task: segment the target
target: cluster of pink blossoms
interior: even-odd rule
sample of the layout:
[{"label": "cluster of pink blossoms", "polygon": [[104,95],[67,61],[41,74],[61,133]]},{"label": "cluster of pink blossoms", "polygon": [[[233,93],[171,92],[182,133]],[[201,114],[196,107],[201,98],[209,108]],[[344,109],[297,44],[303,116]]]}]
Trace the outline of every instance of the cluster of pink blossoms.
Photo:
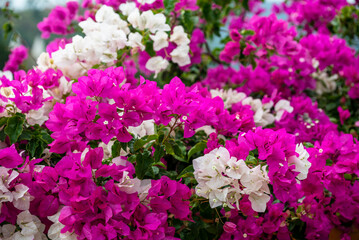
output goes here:
[{"label": "cluster of pink blossoms", "polygon": [[[0,239],[70,240],[101,239],[165,240],[186,239],[326,239],[331,238],[356,239],[359,229],[359,120],[358,104],[359,92],[359,59],[354,49],[329,26],[341,13],[342,7],[357,7],[344,1],[288,1],[273,9],[288,15],[288,20],[278,19],[276,15],[263,16],[261,1],[134,0],[86,0],[81,3],[68,2],[66,7],[58,6],[38,25],[44,39],[54,34],[62,36],[50,43],[37,60],[37,65],[27,71],[17,69],[27,57],[27,49],[21,46],[13,50],[0,76]],[[213,50],[211,40],[217,34],[223,46]]]},{"label": "cluster of pink blossoms", "polygon": [[[305,90],[314,90],[319,94],[333,92],[337,87],[335,80],[342,76],[346,77],[346,85],[350,87],[349,96],[354,99],[359,98],[356,94],[356,77],[357,71],[353,72],[349,70],[353,71],[358,59],[355,55],[355,51],[346,44],[345,40],[332,36],[324,34],[310,34],[301,38],[299,42],[295,40],[297,33],[293,27],[289,28],[287,22],[279,19],[273,14],[268,17],[253,16],[248,22],[244,24],[244,28],[253,30],[253,35],[245,36],[241,36],[240,31],[234,24],[229,27],[231,40],[225,46],[219,57],[224,63],[242,63],[241,56],[247,56],[255,58],[255,69],[252,65],[246,66],[242,66],[237,70],[231,68],[222,70],[223,66],[219,66],[214,69],[210,69],[204,83],[214,88],[222,86],[226,84],[243,85],[239,89],[248,93],[255,92],[263,92],[267,94],[271,94],[275,91],[280,91],[283,95],[287,97],[301,93]],[[226,77],[220,77],[220,81],[211,80],[216,78],[226,71]],[[333,76],[329,77],[327,73],[330,71]]]},{"label": "cluster of pink blossoms", "polygon": [[27,59],[28,55],[28,51],[26,47],[22,45],[20,45],[20,46],[13,49],[10,54],[9,59],[6,63],[3,70],[6,71],[14,72],[18,70],[20,65],[21,65],[24,60]]},{"label": "cluster of pink blossoms", "polygon": [[[36,165],[41,159],[31,161],[27,160],[23,167],[15,170],[23,161],[14,148],[1,149],[2,181],[1,195],[2,193],[1,221],[15,224],[21,210],[28,210],[45,224],[49,236],[55,236],[82,239],[104,238],[113,239],[119,236],[126,236],[130,239],[168,239],[174,235],[174,229],[167,224],[168,213],[173,214],[174,218],[182,220],[191,220],[191,213],[189,208],[190,188],[165,176],[158,180],[142,181],[133,177],[135,170],[134,166],[125,159],[120,157],[113,159],[113,165],[103,165],[102,161],[104,153],[102,148],[91,149],[86,152],[70,154],[61,159],[54,167]],[[58,215],[53,222],[52,215]],[[103,181],[110,176],[111,180]]]}]

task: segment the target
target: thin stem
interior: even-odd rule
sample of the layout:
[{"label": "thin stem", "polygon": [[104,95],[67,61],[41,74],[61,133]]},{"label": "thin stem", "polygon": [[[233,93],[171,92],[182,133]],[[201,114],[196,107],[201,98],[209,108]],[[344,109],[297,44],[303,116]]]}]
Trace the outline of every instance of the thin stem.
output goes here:
[{"label": "thin stem", "polygon": [[166,57],[171,58],[171,57],[168,53],[166,48],[164,48],[164,50]]},{"label": "thin stem", "polygon": [[178,118],[179,119],[178,115],[175,119],[175,123],[170,127],[170,131],[169,132],[164,139],[163,138],[162,144],[167,140],[173,130],[174,130],[177,123]]},{"label": "thin stem", "polygon": [[221,221],[222,225],[223,224],[225,223],[223,222],[219,213],[217,209],[218,208],[214,208],[218,216],[220,221]]},{"label": "thin stem", "polygon": [[215,57],[211,52],[210,48],[207,41],[206,40],[205,45],[207,52],[205,54],[209,56],[212,60],[219,64],[222,64],[220,60]]},{"label": "thin stem", "polygon": [[171,29],[172,29],[176,22],[177,18],[176,12],[173,10],[172,13],[172,18],[170,24]]},{"label": "thin stem", "polygon": [[126,53],[125,51],[118,62],[123,63],[123,62],[125,59],[127,55],[127,51]]}]

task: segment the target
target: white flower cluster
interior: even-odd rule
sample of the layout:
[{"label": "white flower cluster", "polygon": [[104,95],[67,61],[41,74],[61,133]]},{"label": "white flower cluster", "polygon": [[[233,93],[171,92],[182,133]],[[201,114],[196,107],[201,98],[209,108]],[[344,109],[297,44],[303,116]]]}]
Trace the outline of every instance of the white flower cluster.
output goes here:
[{"label": "white flower cluster", "polygon": [[300,173],[297,175],[297,179],[302,180],[306,179],[308,174],[309,168],[311,167],[311,163],[307,160],[310,156],[308,152],[305,149],[302,143],[296,145],[296,153],[300,156],[291,156],[288,160],[289,165],[295,165],[295,170],[293,170]]},{"label": "white flower cluster", "polygon": [[239,209],[239,201],[242,195],[248,195],[251,203],[252,209],[258,212],[264,212],[266,208],[266,204],[270,199],[270,193],[268,185],[269,179],[265,167],[256,166],[255,168],[249,168],[246,164],[244,160],[231,157],[227,149],[222,147],[220,147],[203,156],[198,158],[193,161],[194,173],[196,179],[198,183],[196,187],[196,195],[209,199],[210,206],[213,208],[223,205],[232,208],[235,206]]},{"label": "white flower cluster", "polygon": [[[153,50],[158,51],[169,46],[169,41],[174,43],[178,46],[170,54],[172,61],[180,66],[184,66],[190,63],[189,50],[189,40],[182,26],[175,26],[169,40],[168,39],[168,32],[172,30],[166,22],[166,17],[161,13],[154,14],[151,10],[145,11],[141,13],[134,2],[129,2],[120,5],[120,10],[123,15],[127,17],[127,21],[123,20],[112,8],[104,5],[98,10],[95,16],[95,22],[91,17],[79,23],[85,35],[84,37],[77,35],[72,38],[72,43],[67,44],[64,49],[60,49],[52,53],[52,60],[47,53],[41,55],[40,60],[41,65],[47,67],[58,68],[67,76],[73,79],[77,78],[82,75],[89,69],[98,64],[113,65],[117,59],[117,52],[127,46],[132,48],[132,53],[136,53],[139,49],[144,52],[145,46],[143,43],[143,38],[149,34],[149,38],[153,41]],[[167,68],[169,62],[160,56],[154,56],[147,61],[146,68],[151,71],[155,72],[156,75],[161,71]],[[131,32],[129,25],[137,31]]]},{"label": "white flower cluster", "polygon": [[[1,213],[1,209],[2,203],[7,202],[11,202],[15,208],[19,209],[20,210],[28,210],[30,205],[31,197],[31,196],[28,192],[29,188],[23,184],[12,184],[12,183],[19,175],[18,171],[8,169],[4,167],[0,167],[0,215]],[[15,189],[11,191],[10,189]],[[11,171],[10,175],[9,171]]]},{"label": "white flower cluster", "polygon": [[224,103],[224,107],[227,109],[232,107],[232,105],[241,101],[247,97],[245,93],[241,92],[237,92],[236,90],[230,89],[226,90],[222,89],[211,89],[210,91],[212,98],[218,97],[222,98],[222,99]]},{"label": "white flower cluster", "polygon": [[113,8],[103,5],[97,12],[95,16],[95,22],[91,17],[79,23],[79,25],[83,30],[85,37],[77,35],[72,38],[72,43],[66,44],[64,49],[60,49],[52,54],[53,63],[67,76],[71,78],[77,78],[85,73],[86,70],[97,64],[103,63],[112,65],[117,58],[117,50],[124,48],[127,44],[127,36],[130,32],[126,21],[122,20],[119,15],[114,12]]},{"label": "white flower cluster", "polygon": [[278,101],[274,107],[274,114],[270,113],[274,104],[272,100],[264,104],[260,99],[254,99],[251,97],[247,97],[245,93],[230,89],[229,90],[217,89],[210,90],[212,98],[217,97],[217,96],[223,99],[225,108],[231,108],[233,104],[240,102],[244,105],[250,105],[251,109],[254,113],[253,119],[257,126],[266,126],[273,123],[275,120],[279,121],[284,113],[287,112],[291,113],[293,111],[293,107],[290,106],[290,102],[286,100],[282,99]]},{"label": "white flower cluster", "polygon": [[318,68],[320,64],[320,63],[317,59],[313,58],[312,61],[312,65],[317,71],[313,73],[312,72],[312,77],[316,79],[316,88],[315,90],[318,95],[322,95],[324,93],[328,93],[333,92],[336,88],[337,87],[336,80],[340,77],[336,74],[329,76],[328,75],[327,70],[328,72],[328,68],[321,70]]},{"label": "white flower cluster", "polygon": [[271,109],[273,106],[273,102],[271,101],[268,102],[263,104],[261,100],[259,99],[253,99],[252,97],[248,97],[241,101],[243,105],[249,105],[251,106],[251,110],[254,112],[254,116],[253,116],[256,126],[264,126],[262,127],[272,124],[275,120],[275,116],[271,113]]},{"label": "white flower cluster", "polygon": [[41,223],[40,219],[36,216],[29,214],[31,213],[27,210],[20,213],[17,217],[17,223],[18,229],[15,225],[7,224],[0,226],[0,239],[5,240],[46,240],[47,238],[43,232],[45,229],[45,225]]},{"label": "white flower cluster", "polygon": [[335,91],[336,87],[337,87],[336,82],[339,76],[336,74],[329,76],[325,68],[323,71],[317,70],[320,72],[314,72],[312,75],[312,77],[316,79],[316,88],[315,90],[318,95],[321,95],[325,93],[329,93]]},{"label": "white flower cluster", "polygon": [[[129,3],[121,4],[120,7],[121,12],[128,17],[128,22],[132,24],[133,27],[141,31],[146,30],[153,34],[148,36],[153,40],[153,47],[154,51],[158,51],[169,46],[169,41],[175,43],[177,46],[170,54],[172,61],[180,66],[184,66],[190,64],[189,49],[189,40],[182,26],[175,26],[169,40],[167,32],[171,30],[169,25],[166,23],[166,19],[164,15],[160,13],[155,15],[149,10],[141,13],[133,1]],[[149,70],[155,72],[156,75],[163,70],[167,68],[169,62],[161,56],[154,56],[148,60],[145,67]],[[142,36],[137,33],[136,39],[139,43],[142,39]],[[129,46],[138,46],[137,43]]]}]

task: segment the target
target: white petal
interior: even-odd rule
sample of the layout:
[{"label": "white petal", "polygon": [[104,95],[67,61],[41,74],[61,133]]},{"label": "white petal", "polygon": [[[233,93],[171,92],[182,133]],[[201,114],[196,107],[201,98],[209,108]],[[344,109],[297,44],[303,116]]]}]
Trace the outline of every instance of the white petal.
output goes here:
[{"label": "white petal", "polygon": [[8,238],[10,238],[14,233],[16,229],[16,226],[10,224],[6,224],[2,226],[0,226],[0,233],[1,233],[3,237]]},{"label": "white petal", "polygon": [[266,205],[269,200],[270,200],[270,196],[269,196],[266,194],[263,193],[259,194],[253,193],[249,195],[249,201],[250,199],[252,209],[257,212],[265,212],[266,208]]},{"label": "white petal", "polygon": [[135,48],[140,48],[142,52],[144,49],[145,51],[145,47],[142,43],[142,37],[143,39],[142,35],[137,32],[135,33],[130,33],[128,37],[128,41],[127,45],[132,47]]},{"label": "white petal", "polygon": [[135,2],[128,2],[121,4],[119,7],[119,8],[123,15],[127,16],[131,13],[137,9],[136,4]]},{"label": "white petal", "polygon": [[145,67],[149,70],[155,72],[155,76],[157,76],[158,73],[167,68],[168,64],[169,64],[167,60],[162,58],[161,56],[156,56],[151,58],[147,61],[147,62]]},{"label": "white petal", "polygon": [[181,26],[177,26],[173,28],[173,33],[171,34],[170,41],[176,43],[178,45],[186,45],[190,43],[190,41],[187,36],[187,35],[184,31],[183,27]]},{"label": "white petal", "polygon": [[172,57],[172,61],[176,63],[180,66],[184,66],[190,64],[190,58],[188,54],[189,52],[189,46],[187,45],[180,45],[170,53],[171,57]]},{"label": "white petal", "polygon": [[154,41],[153,45],[153,49],[156,51],[158,51],[162,49],[163,48],[168,47],[169,43],[168,42],[168,34],[163,31],[159,31],[154,35],[150,35],[150,38]]}]

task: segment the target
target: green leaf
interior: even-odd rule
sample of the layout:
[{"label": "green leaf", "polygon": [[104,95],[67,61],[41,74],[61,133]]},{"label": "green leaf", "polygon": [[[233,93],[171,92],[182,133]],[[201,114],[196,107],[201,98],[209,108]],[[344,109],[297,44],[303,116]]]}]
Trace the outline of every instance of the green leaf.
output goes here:
[{"label": "green leaf", "polygon": [[89,141],[88,145],[92,148],[97,148],[99,145],[99,140],[92,140],[90,141]]},{"label": "green leaf", "polygon": [[4,38],[6,39],[8,35],[13,29],[13,24],[9,21],[7,22],[5,22],[2,27],[3,27],[4,33]]},{"label": "green leaf", "polygon": [[188,166],[184,169],[182,171],[177,178],[179,179],[180,178],[189,177],[193,177],[193,174],[194,170],[193,165],[190,165]]},{"label": "green leaf", "polygon": [[211,4],[207,2],[207,4],[206,2],[203,6],[203,15],[206,20],[210,22],[212,22],[212,21],[214,17],[213,18],[213,13]]},{"label": "green leaf", "polygon": [[352,175],[350,174],[344,174],[344,178],[347,180],[352,180]]},{"label": "green leaf", "polygon": [[0,141],[3,141],[4,143],[6,136],[6,135],[4,131],[4,129],[0,131]]},{"label": "green leaf", "polygon": [[152,57],[156,56],[156,53],[153,48],[153,42],[151,41],[147,41],[145,48],[146,52]]},{"label": "green leaf", "polygon": [[54,140],[46,131],[42,131],[41,134],[41,138],[48,144],[53,142]]},{"label": "green leaf", "polygon": [[166,168],[166,165],[163,163],[159,161],[160,162],[156,162],[151,165],[156,166],[160,166],[164,168]]},{"label": "green leaf", "polygon": [[159,160],[164,156],[165,152],[164,147],[161,145],[155,144],[157,145],[154,145],[155,150],[154,155],[154,159],[156,163],[161,161]]},{"label": "green leaf", "polygon": [[218,5],[223,7],[229,4],[230,4],[231,1],[229,0],[214,0],[214,3]]},{"label": "green leaf", "polygon": [[243,36],[252,36],[256,33],[252,30],[243,30],[239,33]]},{"label": "green leaf", "polygon": [[8,118],[7,124],[4,130],[5,130],[6,135],[9,136],[10,140],[10,144],[11,144],[15,143],[21,134],[23,130],[23,125],[25,121],[25,116],[23,115],[15,115],[12,117]]},{"label": "green leaf", "polygon": [[142,153],[137,155],[136,158],[136,165],[135,167],[136,175],[139,179],[143,179],[147,171],[152,167],[153,159],[151,156],[151,152],[150,152],[146,150]]},{"label": "green leaf", "polygon": [[176,159],[183,162],[188,162],[184,155],[183,151],[185,151],[185,148],[183,149],[176,143],[172,141],[171,142],[167,141],[164,145],[165,145],[165,149],[166,153],[171,155]]},{"label": "green leaf", "polygon": [[326,162],[326,166],[332,166],[333,165],[333,161],[331,159],[327,159]]},{"label": "green leaf", "polygon": [[25,131],[24,129],[22,133],[19,137],[19,140],[30,140],[32,138],[32,134],[33,134],[29,129],[25,129]]},{"label": "green leaf", "polygon": [[233,40],[229,37],[231,36],[227,36],[223,38],[222,38],[220,42],[221,44],[225,44]]},{"label": "green leaf", "polygon": [[[100,64],[96,64],[92,66],[92,69],[99,69],[101,65]],[[96,120],[95,119],[95,121],[96,121]]]},{"label": "green leaf", "polygon": [[171,155],[175,155],[173,147],[171,143],[166,141],[164,145],[165,145],[165,149],[166,153]]},{"label": "green leaf", "polygon": [[164,139],[165,136],[163,132],[161,132],[160,134],[159,132],[158,141],[160,143],[162,143]]},{"label": "green leaf", "polygon": [[165,13],[168,14],[174,10],[175,4],[178,1],[176,0],[164,0],[163,2],[165,9]]},{"label": "green leaf", "polygon": [[36,140],[32,139],[34,140],[30,141],[29,142],[26,146],[26,150],[29,152],[31,157],[34,157],[37,149],[39,147],[41,147],[41,142],[40,140]]},{"label": "green leaf", "polygon": [[337,108],[338,104],[336,102],[332,102],[328,104],[326,104],[326,109],[327,111],[331,111]]},{"label": "green leaf", "polygon": [[308,148],[314,148],[314,145],[312,143],[308,142],[303,142],[303,145]]},{"label": "green leaf", "polygon": [[183,158],[184,158],[186,149],[186,147],[182,145],[181,144],[180,146],[181,142],[175,142],[177,143],[173,144],[173,148],[174,152],[175,155],[180,157]]},{"label": "green leaf", "polygon": [[203,151],[206,147],[207,146],[206,142],[202,141],[198,143],[193,147],[189,150],[188,155],[188,161],[193,155],[194,154],[199,152],[203,152]]},{"label": "green leaf", "polygon": [[258,162],[257,158],[251,155],[248,155],[245,162],[247,163],[245,164],[252,164],[256,165]]},{"label": "green leaf", "polygon": [[249,0],[243,0],[242,5],[246,10],[249,10],[249,3],[248,5]]},{"label": "green leaf", "polygon": [[4,117],[1,117],[0,120],[0,127],[7,123],[8,118]]},{"label": "green leaf", "polygon": [[183,14],[183,24],[186,30],[186,32],[187,32],[191,33],[193,29],[194,25],[194,23],[191,16],[191,11],[185,11]]},{"label": "green leaf", "polygon": [[176,171],[161,171],[161,175],[167,176],[171,179],[176,179],[177,175],[178,175]]},{"label": "green leaf", "polygon": [[121,148],[120,143],[117,139],[112,146],[111,149],[112,158],[113,156],[114,158],[120,156]]},{"label": "green leaf", "polygon": [[149,142],[157,139],[158,137],[158,135],[148,135],[150,136],[145,136],[144,138],[136,140],[134,143],[134,151],[136,151],[143,147],[143,146]]},{"label": "green leaf", "polygon": [[133,150],[135,138],[132,138],[130,142],[124,143],[121,142],[120,144],[122,149],[125,151],[128,151],[128,149],[132,152],[134,152],[134,148]]},{"label": "green leaf", "polygon": [[306,230],[306,223],[299,219],[295,219],[297,220],[291,221],[289,223],[288,229],[292,234],[294,238],[299,240],[302,239],[306,239],[303,236],[303,232],[307,231]]},{"label": "green leaf", "polygon": [[131,155],[130,158],[129,156],[127,160],[132,163],[134,163],[136,160],[136,155]]},{"label": "green leaf", "polygon": [[151,168],[153,175],[157,175],[159,172],[159,168],[155,166],[152,166]]}]

